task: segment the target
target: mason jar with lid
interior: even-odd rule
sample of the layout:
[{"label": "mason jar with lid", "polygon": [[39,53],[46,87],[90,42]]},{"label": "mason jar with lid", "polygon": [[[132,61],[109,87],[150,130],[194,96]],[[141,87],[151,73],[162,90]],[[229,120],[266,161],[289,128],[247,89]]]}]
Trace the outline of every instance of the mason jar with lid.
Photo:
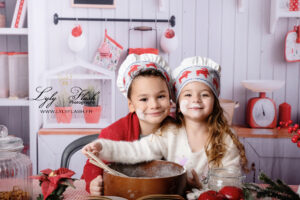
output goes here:
[{"label": "mason jar with lid", "polygon": [[28,156],[21,153],[23,149],[23,142],[21,138],[16,137],[8,135],[7,127],[0,125],[0,199],[3,200],[18,199],[27,200],[31,199],[32,193],[32,182],[30,178],[32,174],[32,165],[31,161]]},{"label": "mason jar with lid", "polygon": [[212,190],[218,191],[225,186],[229,186],[242,187],[242,185],[245,179],[245,177],[242,173],[240,169],[234,168],[212,168],[209,170],[208,177],[208,188]]}]

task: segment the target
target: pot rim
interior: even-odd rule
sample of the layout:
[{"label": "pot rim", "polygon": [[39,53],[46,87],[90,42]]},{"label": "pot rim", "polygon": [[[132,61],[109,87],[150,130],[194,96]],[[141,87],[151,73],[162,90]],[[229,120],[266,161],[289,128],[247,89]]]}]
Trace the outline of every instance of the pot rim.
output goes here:
[{"label": "pot rim", "polygon": [[[110,173],[105,170],[104,171],[103,173],[111,176],[120,178],[121,179],[134,179],[143,180],[147,180],[151,179],[152,180],[163,179],[167,179],[177,177],[179,177],[187,174],[187,171],[185,167],[177,163],[168,161],[160,160],[151,160],[153,161],[148,161],[139,163],[135,163],[138,164],[144,163],[157,162],[161,162],[174,164],[182,168],[182,171],[178,174],[172,176],[156,177],[130,177],[132,176],[125,177],[117,175],[115,175]],[[130,164],[120,163],[117,164],[127,165],[131,165]],[[135,164],[131,164],[133,165],[135,165]]]}]

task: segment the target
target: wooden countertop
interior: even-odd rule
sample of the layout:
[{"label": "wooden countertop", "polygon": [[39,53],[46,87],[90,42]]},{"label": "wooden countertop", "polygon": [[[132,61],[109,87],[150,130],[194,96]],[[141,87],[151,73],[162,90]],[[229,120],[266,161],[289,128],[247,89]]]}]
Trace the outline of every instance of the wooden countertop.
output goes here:
[{"label": "wooden countertop", "polygon": [[[235,131],[239,137],[244,138],[291,138],[291,134],[288,133],[287,128],[283,128],[279,130],[277,128],[271,129],[258,129],[240,126],[232,126],[232,127]],[[41,135],[87,135],[96,134],[101,132],[101,129],[84,129],[86,128],[80,129],[68,129],[56,128],[58,129],[52,128],[43,128],[39,130],[38,134]]]},{"label": "wooden countertop", "polygon": [[240,126],[232,126],[232,127],[235,131],[239,137],[248,138],[275,138],[273,139],[280,138],[291,138],[291,134],[289,134],[287,128],[281,128],[279,131],[277,128],[271,129],[259,129],[246,127]]},{"label": "wooden countertop", "polygon": [[101,129],[88,129],[84,128],[80,129],[79,128],[77,129],[59,128],[43,128],[39,130],[38,134],[41,135],[86,135],[99,134],[101,131]]}]

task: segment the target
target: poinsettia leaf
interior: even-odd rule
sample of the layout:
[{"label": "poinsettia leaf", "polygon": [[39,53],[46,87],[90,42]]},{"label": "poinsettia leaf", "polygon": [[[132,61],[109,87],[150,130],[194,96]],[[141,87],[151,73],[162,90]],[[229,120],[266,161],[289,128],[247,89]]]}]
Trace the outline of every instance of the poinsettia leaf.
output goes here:
[{"label": "poinsettia leaf", "polygon": [[40,172],[44,174],[49,175],[53,170],[48,168],[40,171]]},{"label": "poinsettia leaf", "polygon": [[48,196],[52,194],[51,193],[57,188],[57,185],[55,185],[52,183],[48,181],[44,181],[42,184],[41,189],[42,187],[42,192],[44,196],[44,199],[47,199]]}]

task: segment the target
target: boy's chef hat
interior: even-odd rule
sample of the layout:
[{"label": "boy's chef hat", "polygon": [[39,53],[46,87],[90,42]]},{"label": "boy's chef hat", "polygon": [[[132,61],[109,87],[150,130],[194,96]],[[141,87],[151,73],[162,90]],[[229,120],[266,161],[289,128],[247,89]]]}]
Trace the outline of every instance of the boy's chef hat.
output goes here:
[{"label": "boy's chef hat", "polygon": [[175,90],[176,100],[178,100],[179,95],[183,87],[187,84],[193,81],[195,81],[202,82],[209,86],[216,97],[218,97],[220,93],[220,74],[221,68],[219,64],[208,58],[196,56],[196,57],[187,58],[183,60],[179,66],[173,71],[172,76],[174,81],[173,86]]},{"label": "boy's chef hat", "polygon": [[172,84],[171,75],[171,71],[167,63],[163,58],[164,57],[154,54],[145,54],[139,55],[135,54],[131,54],[127,56],[127,57],[121,65],[118,74],[117,81],[117,85],[123,95],[127,96],[128,89],[131,84],[131,83],[134,78],[141,70],[154,69],[160,71],[165,78],[168,84],[169,89],[170,89]]}]

